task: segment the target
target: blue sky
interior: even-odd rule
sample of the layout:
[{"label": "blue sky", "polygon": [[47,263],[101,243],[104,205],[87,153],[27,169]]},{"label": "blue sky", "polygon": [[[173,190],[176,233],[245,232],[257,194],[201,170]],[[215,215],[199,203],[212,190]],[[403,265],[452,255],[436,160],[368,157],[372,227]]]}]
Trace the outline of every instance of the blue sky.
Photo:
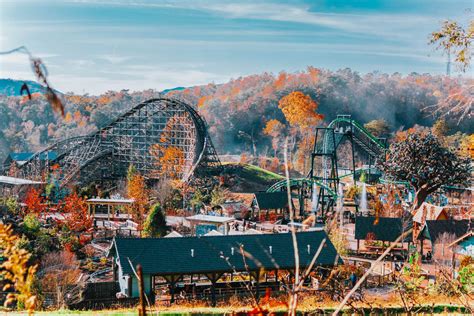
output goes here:
[{"label": "blue sky", "polygon": [[[304,70],[308,65],[334,70],[349,67],[363,73],[373,71],[409,73],[413,72],[439,74],[445,71],[445,57],[428,45],[428,35],[446,19],[455,19],[465,23],[468,19],[471,0],[372,0],[254,1],[148,0],[0,0],[0,49],[4,51],[24,44],[47,64],[53,86],[62,91],[97,94],[105,91],[122,89],[139,90],[150,88],[159,90],[179,86],[188,86],[213,82],[220,83],[236,77],[257,73]],[[25,56],[21,55],[0,56],[0,78],[34,79]]]}]

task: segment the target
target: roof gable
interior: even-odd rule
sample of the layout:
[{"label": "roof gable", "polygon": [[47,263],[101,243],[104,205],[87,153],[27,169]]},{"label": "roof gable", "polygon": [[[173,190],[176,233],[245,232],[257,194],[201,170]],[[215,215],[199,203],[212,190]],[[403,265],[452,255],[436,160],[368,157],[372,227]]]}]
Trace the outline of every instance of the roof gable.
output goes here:
[{"label": "roof gable", "polygon": [[[272,269],[294,269],[294,260],[291,234],[287,233],[277,234],[222,236],[194,237],[168,238],[118,238],[114,240],[114,245],[111,254],[118,253],[119,258],[124,274],[132,273],[129,261],[130,260],[134,266],[140,263],[145,274],[162,274],[225,272],[232,272],[232,266],[238,271],[246,271],[246,263],[249,270],[255,270],[259,268]],[[316,265],[333,265],[338,257],[335,249],[324,231],[297,233],[300,256],[300,263],[303,268],[310,263],[322,240],[326,237],[326,244],[317,260]],[[240,248],[241,244],[244,253],[248,254],[244,261]]]},{"label": "roof gable", "polygon": [[470,225],[469,220],[454,220],[449,220],[438,221],[434,220],[427,220],[423,233],[423,236],[431,240],[432,243],[436,243],[439,238],[445,233],[453,235],[457,238],[462,236],[467,233],[471,229],[472,229]]},{"label": "roof gable", "polygon": [[423,202],[421,206],[416,210],[414,215],[413,216],[413,221],[417,222],[418,223],[422,223],[425,210],[426,210],[426,216],[424,220],[438,220],[441,216],[442,214],[447,215],[446,212],[442,206],[438,206],[425,202]]}]

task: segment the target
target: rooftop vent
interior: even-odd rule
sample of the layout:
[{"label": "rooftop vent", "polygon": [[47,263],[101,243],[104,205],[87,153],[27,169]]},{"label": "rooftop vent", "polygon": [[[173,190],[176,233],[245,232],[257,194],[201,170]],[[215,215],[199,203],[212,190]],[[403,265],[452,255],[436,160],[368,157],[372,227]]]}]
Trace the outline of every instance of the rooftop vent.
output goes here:
[{"label": "rooftop vent", "polygon": [[194,257],[194,249],[191,249],[191,257]]},{"label": "rooftop vent", "polygon": [[271,255],[272,253],[272,246],[269,246],[269,251]]},{"label": "rooftop vent", "polygon": [[310,254],[311,248],[309,244],[307,246],[307,250],[308,254]]},{"label": "rooftop vent", "polygon": [[234,247],[231,247],[231,255],[234,255]]}]

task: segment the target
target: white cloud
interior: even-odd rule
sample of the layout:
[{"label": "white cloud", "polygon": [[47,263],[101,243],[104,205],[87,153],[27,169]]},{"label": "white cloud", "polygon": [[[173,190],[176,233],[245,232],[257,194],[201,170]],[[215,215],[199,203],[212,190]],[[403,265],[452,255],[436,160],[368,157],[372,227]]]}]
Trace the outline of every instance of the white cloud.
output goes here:
[{"label": "white cloud", "polygon": [[81,93],[100,94],[109,90],[114,90],[129,89],[133,91],[138,91],[146,89],[154,89],[158,91],[179,86],[190,86],[206,84],[210,82],[225,82],[238,74],[222,75],[195,69],[154,67],[149,65],[131,65],[118,70],[102,71],[92,76],[84,75],[58,74],[51,74],[50,79],[51,84],[59,90],[65,92],[72,91],[76,93]]},{"label": "white cloud", "polygon": [[105,60],[110,63],[113,64],[118,64],[122,63],[131,59],[133,57],[125,56],[118,56],[114,54],[112,55],[99,55],[98,58]]},{"label": "white cloud", "polygon": [[350,33],[358,33],[385,36],[392,36],[399,37],[408,36],[423,23],[439,21],[437,17],[420,15],[400,14],[353,14],[318,12],[311,11],[309,5],[286,4],[266,2],[256,3],[252,2],[234,3],[222,1],[216,2],[201,1],[197,0],[191,1],[187,0],[175,1],[172,0],[158,3],[153,1],[139,0],[72,0],[72,2],[104,5],[121,6],[129,6],[159,8],[167,8],[191,10],[204,11],[232,18],[250,19],[283,22],[297,23],[320,26],[332,29],[341,30]]}]

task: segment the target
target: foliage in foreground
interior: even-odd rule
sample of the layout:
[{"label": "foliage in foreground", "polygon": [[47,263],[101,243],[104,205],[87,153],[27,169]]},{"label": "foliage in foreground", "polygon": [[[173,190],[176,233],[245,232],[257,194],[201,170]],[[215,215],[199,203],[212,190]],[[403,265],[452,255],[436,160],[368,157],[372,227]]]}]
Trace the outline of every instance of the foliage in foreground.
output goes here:
[{"label": "foliage in foreground", "polygon": [[19,307],[23,307],[29,311],[30,313],[34,311],[37,299],[33,292],[33,286],[35,278],[36,266],[29,266],[28,263],[31,255],[26,250],[19,247],[18,245],[19,237],[14,234],[12,228],[3,224],[0,224],[0,249],[5,260],[0,264],[0,275],[6,282],[3,288],[3,291],[11,290],[15,291],[8,294],[5,302],[5,306],[9,306],[16,301]]}]

